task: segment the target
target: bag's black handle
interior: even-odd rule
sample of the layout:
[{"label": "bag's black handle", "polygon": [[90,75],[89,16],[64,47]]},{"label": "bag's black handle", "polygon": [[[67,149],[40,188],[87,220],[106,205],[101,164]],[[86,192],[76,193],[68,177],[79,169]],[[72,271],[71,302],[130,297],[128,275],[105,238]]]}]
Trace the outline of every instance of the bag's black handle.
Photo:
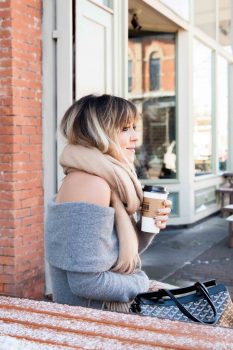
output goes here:
[{"label": "bag's black handle", "polygon": [[208,324],[215,324],[217,321],[217,312],[215,307],[210,298],[208,291],[204,285],[203,283],[197,282],[195,285],[197,289],[203,296],[210,306],[213,311],[213,319],[211,320],[202,321],[190,313],[178,300],[173,294],[170,290],[165,290],[166,294],[173,300],[181,312],[190,319],[196,322]]},{"label": "bag's black handle", "polygon": [[[155,298],[159,299],[167,295],[165,291],[165,289],[160,289],[160,290],[152,292],[147,292],[138,294],[137,297],[142,298],[149,300],[153,298]],[[173,289],[172,290],[173,295],[176,295],[188,293],[196,291],[196,284],[193,285],[188,287]],[[201,283],[206,287],[216,286],[216,281],[214,279]]]}]

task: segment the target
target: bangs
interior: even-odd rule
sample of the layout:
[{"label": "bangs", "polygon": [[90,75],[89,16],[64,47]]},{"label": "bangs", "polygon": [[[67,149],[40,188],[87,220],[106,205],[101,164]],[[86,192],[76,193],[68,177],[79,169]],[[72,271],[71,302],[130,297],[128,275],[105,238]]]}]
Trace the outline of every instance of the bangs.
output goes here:
[{"label": "bangs", "polygon": [[119,114],[116,121],[116,126],[118,130],[127,125],[132,123],[136,123],[137,122],[139,118],[139,114],[136,107],[132,102],[125,100],[124,99],[120,109]]}]

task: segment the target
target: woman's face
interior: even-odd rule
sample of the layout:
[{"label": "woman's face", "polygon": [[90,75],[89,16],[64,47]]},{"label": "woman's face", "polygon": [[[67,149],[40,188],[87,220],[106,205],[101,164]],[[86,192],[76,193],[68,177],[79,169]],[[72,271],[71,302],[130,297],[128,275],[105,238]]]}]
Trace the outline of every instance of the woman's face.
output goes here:
[{"label": "woman's face", "polygon": [[117,136],[118,142],[121,148],[123,154],[131,164],[132,163],[134,162],[136,143],[138,138],[137,137],[135,129],[136,129],[136,125],[135,122],[131,122],[123,127],[120,131]]}]

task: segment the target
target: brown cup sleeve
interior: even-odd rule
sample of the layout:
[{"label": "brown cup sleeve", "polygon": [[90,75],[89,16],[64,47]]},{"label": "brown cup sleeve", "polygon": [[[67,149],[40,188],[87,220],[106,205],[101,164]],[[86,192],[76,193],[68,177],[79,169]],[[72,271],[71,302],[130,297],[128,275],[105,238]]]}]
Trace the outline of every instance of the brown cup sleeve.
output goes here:
[{"label": "brown cup sleeve", "polygon": [[148,198],[144,197],[143,199],[142,208],[142,216],[145,217],[149,217],[153,218],[155,215],[155,213],[156,209],[160,208],[164,208],[164,199]]}]

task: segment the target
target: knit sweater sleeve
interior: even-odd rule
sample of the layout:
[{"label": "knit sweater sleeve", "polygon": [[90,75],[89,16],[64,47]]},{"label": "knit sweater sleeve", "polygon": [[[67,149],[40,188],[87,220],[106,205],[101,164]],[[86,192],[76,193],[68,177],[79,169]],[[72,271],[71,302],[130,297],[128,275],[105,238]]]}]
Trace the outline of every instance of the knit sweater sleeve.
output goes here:
[{"label": "knit sweater sleeve", "polygon": [[132,274],[128,275],[112,272],[111,268],[117,260],[118,254],[118,240],[114,225],[114,209],[102,207],[95,205],[82,202],[76,203],[66,203],[58,204],[51,202],[48,207],[45,229],[45,249],[47,261],[52,265],[66,271],[69,285],[72,292],[81,297],[99,300],[106,300],[127,302],[136,296],[136,294],[147,291],[149,286],[149,279],[143,271],[138,271]]},{"label": "knit sweater sleeve", "polygon": [[67,275],[68,281],[71,291],[75,294],[88,299],[102,300],[109,301],[128,302],[134,299],[138,293],[142,293],[147,291],[149,287],[149,280],[147,275],[141,270],[129,275],[123,274],[107,271],[100,273],[82,273],[68,272]]}]

